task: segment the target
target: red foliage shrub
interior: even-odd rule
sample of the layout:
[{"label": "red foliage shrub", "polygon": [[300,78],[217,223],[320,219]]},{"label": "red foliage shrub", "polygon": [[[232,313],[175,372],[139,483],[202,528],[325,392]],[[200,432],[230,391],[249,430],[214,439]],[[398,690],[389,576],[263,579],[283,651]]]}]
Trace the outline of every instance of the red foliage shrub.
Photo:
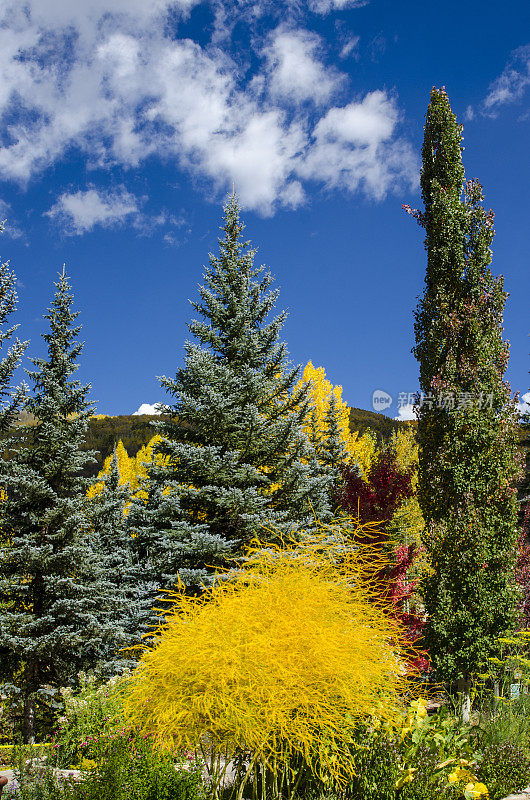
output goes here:
[{"label": "red foliage shrub", "polygon": [[[361,523],[379,522],[378,530],[367,534],[366,543],[383,549],[388,552],[392,548],[395,561],[394,566],[381,571],[379,578],[381,596],[385,601],[389,599],[395,610],[394,617],[404,626],[409,640],[413,642],[421,638],[424,625],[424,617],[413,608],[407,610],[414,588],[414,582],[407,580],[407,572],[414,560],[416,549],[415,545],[401,545],[397,548],[392,547],[388,525],[394,513],[405,499],[413,496],[412,472],[402,472],[397,464],[395,454],[391,448],[385,448],[373,463],[365,480],[355,467],[346,466],[343,470],[341,488],[336,499],[346,513],[359,519]],[[428,659],[421,654],[414,661],[414,666],[423,671],[428,669]]]}]

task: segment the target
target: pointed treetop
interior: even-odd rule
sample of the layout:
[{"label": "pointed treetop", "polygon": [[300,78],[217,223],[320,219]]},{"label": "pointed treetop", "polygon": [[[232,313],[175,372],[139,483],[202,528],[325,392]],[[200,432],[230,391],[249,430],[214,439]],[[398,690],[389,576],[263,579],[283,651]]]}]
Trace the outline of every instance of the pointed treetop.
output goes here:
[{"label": "pointed treetop", "polygon": [[451,192],[456,200],[462,192],[465,174],[462,162],[462,137],[463,126],[457,122],[456,116],[452,111],[445,88],[438,89],[434,87],[431,91],[424,129],[425,134],[422,150],[423,167],[421,177],[422,198],[428,215],[433,201],[433,183],[447,191]]}]

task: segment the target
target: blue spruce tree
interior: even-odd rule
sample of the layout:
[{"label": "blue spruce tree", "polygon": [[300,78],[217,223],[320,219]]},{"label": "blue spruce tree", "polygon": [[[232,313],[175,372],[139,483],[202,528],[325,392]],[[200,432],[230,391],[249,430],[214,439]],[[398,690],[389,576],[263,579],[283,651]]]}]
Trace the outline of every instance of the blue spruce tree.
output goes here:
[{"label": "blue spruce tree", "polygon": [[176,378],[160,377],[161,384],[173,400],[157,429],[163,438],[156,447],[159,458],[148,471],[151,494],[144,509],[131,515],[131,522],[144,517],[135,530],[135,538],[149,553],[149,569],[162,587],[174,584],[178,576],[190,591],[200,591],[200,584],[211,582],[214,568],[226,565],[227,557],[238,555],[255,534],[267,535],[263,526],[283,532],[294,531],[312,523],[315,514],[326,520],[329,516],[328,488],[330,475],[319,467],[314,450],[302,429],[309,407],[308,386],[294,390],[299,368],[291,365],[280,335],[287,313],[270,318],[279,290],[271,290],[272,273],[254,265],[255,250],[242,239],[243,225],[236,195],[232,195],[226,205],[219,255],[211,255],[200,291],[200,301],[192,304],[202,319],[192,321],[188,328],[197,341],[185,343],[185,365],[177,371]]},{"label": "blue spruce tree", "polygon": [[[109,471],[103,479],[101,490],[88,500],[88,515],[94,538],[94,547],[97,553],[101,575],[106,584],[105,590],[108,598],[112,596],[114,612],[118,637],[112,637],[108,643],[108,651],[104,659],[104,671],[108,674],[115,674],[134,663],[134,659],[126,649],[138,643],[139,618],[141,614],[138,608],[138,585],[141,578],[138,574],[133,558],[133,541],[130,534],[125,510],[132,500],[129,484],[120,484],[120,474],[115,447]],[[117,644],[121,644],[121,649],[117,650]]]},{"label": "blue spruce tree", "polygon": [[[22,356],[28,345],[28,342],[22,342],[17,339],[11,345],[8,351],[0,361],[0,399],[2,404],[0,408],[0,433],[5,435],[15,421],[25,396],[26,386],[12,388],[13,375],[21,360]],[[19,325],[14,325],[9,328],[5,327],[7,320],[15,310],[17,305],[16,278],[15,273],[9,269],[9,262],[0,262],[0,349],[10,342]],[[3,223],[0,223],[0,233],[3,229]]]},{"label": "blue spruce tree", "polygon": [[78,314],[71,311],[72,298],[67,277],[63,269],[52,305],[45,317],[49,322],[51,331],[43,336],[47,346],[47,358],[33,359],[35,369],[28,373],[34,384],[34,393],[25,404],[35,421],[11,447],[7,457],[0,464],[0,484],[4,487],[5,499],[0,504],[0,601],[6,605],[0,616],[0,675],[4,682],[3,688],[19,694],[24,706],[24,740],[33,741],[36,729],[36,706],[47,698],[48,689],[75,683],[78,670],[97,667],[108,653],[112,641],[121,641],[121,631],[115,620],[115,599],[104,578],[85,513],[85,498],[88,480],[81,477],[81,469],[92,457],[82,450],[91,407],[87,400],[89,388],[72,379],[83,344],[74,341],[81,329],[72,325]]}]

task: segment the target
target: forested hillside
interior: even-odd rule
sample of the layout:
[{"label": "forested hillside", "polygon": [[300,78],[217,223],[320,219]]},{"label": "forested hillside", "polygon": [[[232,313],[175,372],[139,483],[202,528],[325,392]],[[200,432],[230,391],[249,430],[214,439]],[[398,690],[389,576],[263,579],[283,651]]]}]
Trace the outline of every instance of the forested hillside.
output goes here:
[{"label": "forested hillside", "polygon": [[[101,469],[104,461],[111,453],[115,443],[121,440],[130,457],[134,457],[152,438],[155,432],[153,422],[162,418],[155,415],[124,415],[110,416],[98,415],[89,420],[85,449],[96,451],[97,463],[87,465],[85,472],[86,476],[96,476]],[[360,436],[369,430],[375,434],[379,443],[388,439],[394,431],[402,430],[409,426],[415,427],[416,422],[403,422],[373,411],[351,407],[349,411],[350,432],[358,432]],[[526,426],[521,426],[521,444],[528,450],[530,443]],[[22,414],[18,424],[32,424],[27,414]]]},{"label": "forested hillside", "polygon": [[[118,416],[93,417],[89,422],[86,449],[97,451],[98,464],[91,464],[87,469],[87,475],[97,475],[105,459],[111,454],[114,444],[121,440],[130,457],[135,456],[142,446],[146,445],[154,435],[155,431],[152,423],[156,420],[160,420],[161,416],[147,415],[118,415]],[[376,434],[379,441],[388,438],[393,431],[404,428],[409,424],[394,420],[382,414],[356,408],[350,408],[349,416],[350,428],[352,432],[358,431],[361,436],[369,428]]]}]

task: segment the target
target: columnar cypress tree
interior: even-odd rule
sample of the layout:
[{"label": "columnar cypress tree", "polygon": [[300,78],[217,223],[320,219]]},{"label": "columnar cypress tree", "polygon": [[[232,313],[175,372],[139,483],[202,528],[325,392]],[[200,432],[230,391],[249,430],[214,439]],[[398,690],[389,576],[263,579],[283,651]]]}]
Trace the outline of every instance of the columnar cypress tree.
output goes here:
[{"label": "columnar cypress tree", "polygon": [[420,366],[420,387],[425,396],[418,406],[419,458],[419,498],[427,527],[426,542],[434,572],[425,584],[425,603],[429,618],[425,637],[438,678],[447,681],[459,680],[467,707],[471,673],[493,652],[495,639],[514,623],[516,599],[513,575],[516,539],[516,507],[514,483],[517,473],[515,411],[508,384],[503,379],[510,349],[502,337],[502,319],[506,297],[502,277],[494,278],[490,269],[494,213],[484,211],[482,189],[476,180],[465,182],[461,153],[462,129],[452,111],[445,91],[433,89],[426,117],[421,184],[425,212],[411,211],[426,230],[427,269],[424,292],[416,311],[414,351]]},{"label": "columnar cypress tree", "polygon": [[13,691],[20,693],[24,702],[24,738],[30,742],[35,736],[35,705],[46,693],[46,687],[73,683],[78,670],[94,667],[107,651],[109,642],[118,631],[108,616],[113,599],[102,579],[97,556],[90,536],[84,508],[87,481],[79,475],[89,457],[81,448],[92,408],[86,399],[89,388],[72,379],[83,344],[73,341],[81,329],[72,325],[78,314],[71,311],[72,298],[67,275],[62,271],[53,303],[46,316],[51,331],[43,336],[47,346],[47,359],[32,359],[35,369],[28,373],[34,384],[34,394],[26,403],[26,408],[35,418],[35,425],[26,428],[24,435],[1,464],[1,482],[7,496],[0,506],[0,599],[8,603],[0,618],[0,672]]},{"label": "columnar cypress tree", "polygon": [[[151,532],[166,531],[165,571],[170,569],[192,588],[209,579],[210,567],[224,564],[225,555],[239,552],[243,544],[250,541],[264,525],[287,531],[309,523],[313,518],[312,508],[321,518],[329,515],[326,488],[330,478],[315,468],[313,451],[302,429],[309,405],[307,385],[293,391],[298,371],[287,360],[286,345],[278,339],[286,317],[285,311],[269,321],[279,291],[269,291],[273,279],[270,272],[254,265],[255,250],[242,240],[243,225],[236,195],[232,195],[225,207],[225,215],[219,256],[212,255],[204,276],[205,285],[200,287],[200,302],[191,304],[203,319],[191,321],[189,328],[198,343],[186,342],[185,366],[173,378],[161,377],[161,384],[174,401],[167,409],[170,417],[159,424],[162,441],[156,446],[166,463],[150,468],[150,481],[166,488],[166,495],[159,494],[159,513]],[[159,561],[156,551],[162,542],[159,535],[157,547],[151,547],[151,557]]]}]

